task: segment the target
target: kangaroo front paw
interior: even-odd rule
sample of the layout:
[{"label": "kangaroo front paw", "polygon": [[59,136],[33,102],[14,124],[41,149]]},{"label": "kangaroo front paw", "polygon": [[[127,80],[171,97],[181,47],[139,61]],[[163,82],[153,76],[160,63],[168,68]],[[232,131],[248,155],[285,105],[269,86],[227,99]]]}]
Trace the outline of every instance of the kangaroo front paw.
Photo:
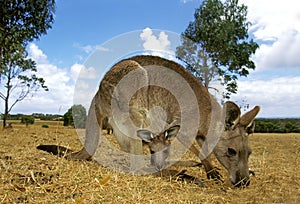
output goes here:
[{"label": "kangaroo front paw", "polygon": [[211,169],[211,170],[207,172],[207,177],[208,179],[212,179],[223,182],[222,176],[219,172],[219,169],[215,168]]}]

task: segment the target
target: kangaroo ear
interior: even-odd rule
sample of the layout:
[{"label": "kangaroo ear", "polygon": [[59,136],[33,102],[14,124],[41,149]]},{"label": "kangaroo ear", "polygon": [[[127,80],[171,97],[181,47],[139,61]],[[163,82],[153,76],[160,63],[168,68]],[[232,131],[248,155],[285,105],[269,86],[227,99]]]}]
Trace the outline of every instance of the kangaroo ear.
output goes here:
[{"label": "kangaroo ear", "polygon": [[255,121],[254,121],[246,127],[246,131],[248,135],[250,135],[254,133],[255,127]]},{"label": "kangaroo ear", "polygon": [[223,112],[224,116],[223,116],[225,120],[225,125],[226,129],[234,128],[235,125],[239,122],[241,113],[240,109],[234,102],[228,101],[224,104]]},{"label": "kangaroo ear", "polygon": [[243,115],[240,120],[240,124],[247,128],[247,127],[251,126],[251,125],[253,122],[256,116],[259,112],[260,111],[260,107],[259,106],[255,106],[253,109]]},{"label": "kangaroo ear", "polygon": [[180,127],[181,126],[178,125],[174,126],[165,131],[165,138],[168,140],[170,140],[174,138],[178,134]]},{"label": "kangaroo ear", "polygon": [[148,143],[150,143],[153,139],[154,138],[153,133],[147,130],[138,130],[137,132],[137,136],[145,142]]}]

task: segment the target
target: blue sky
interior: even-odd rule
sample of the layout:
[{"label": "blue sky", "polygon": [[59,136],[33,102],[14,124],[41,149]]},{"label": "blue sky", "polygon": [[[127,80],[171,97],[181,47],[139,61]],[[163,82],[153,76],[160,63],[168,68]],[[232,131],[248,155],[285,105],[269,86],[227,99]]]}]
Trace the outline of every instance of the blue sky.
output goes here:
[{"label": "blue sky", "polygon": [[[184,31],[189,22],[193,20],[194,10],[200,6],[201,0],[92,0],[58,0],[55,21],[52,29],[48,30],[48,34],[44,36],[38,41],[32,42],[28,47],[29,56],[37,62],[39,74],[45,79],[50,91],[38,93],[16,105],[12,113],[29,113],[36,112],[64,114],[73,103],[74,87],[80,83],[76,80],[80,70],[89,70],[84,65],[96,50],[109,55],[110,43],[120,38],[135,35],[139,38],[136,42],[128,40],[119,46],[129,47],[138,42],[141,49],[156,49],[168,50],[173,45],[172,34],[178,35]],[[300,50],[300,13],[295,0],[278,1],[266,0],[239,0],[248,6],[248,20],[253,24],[250,28],[250,33],[254,40],[261,44],[253,58],[258,68],[247,77],[239,80],[239,92],[231,98],[241,104],[244,100],[251,106],[260,105],[262,109],[258,117],[300,117],[300,60],[299,56]],[[94,70],[90,69],[91,73],[86,73],[86,79],[92,79]],[[81,83],[81,87],[88,87],[87,84]],[[90,88],[92,93],[96,87]]]},{"label": "blue sky", "polygon": [[137,30],[141,30],[147,27],[155,29],[169,30],[178,33],[182,33],[193,18],[195,8],[199,6],[200,1],[192,1],[188,3],[178,0],[126,0],[74,0],[58,0],[57,5],[56,18],[52,29],[48,31],[47,35],[42,37],[37,44],[47,55],[49,60],[61,62],[63,66],[70,66],[75,62],[81,62],[79,55],[83,57],[85,53],[82,53],[85,46],[102,44],[114,37],[125,33]]}]

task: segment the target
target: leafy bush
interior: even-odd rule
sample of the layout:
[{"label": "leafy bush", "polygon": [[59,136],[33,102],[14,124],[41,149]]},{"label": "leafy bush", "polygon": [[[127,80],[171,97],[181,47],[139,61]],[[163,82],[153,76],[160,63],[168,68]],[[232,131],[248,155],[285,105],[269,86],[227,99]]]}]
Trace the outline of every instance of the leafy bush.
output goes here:
[{"label": "leafy bush", "polygon": [[21,120],[21,122],[22,124],[26,124],[27,127],[29,124],[34,124],[35,120],[33,116],[26,115],[22,115]]},{"label": "leafy bush", "polygon": [[73,126],[77,128],[85,128],[85,125],[87,116],[86,109],[81,105],[74,105],[64,114],[63,119],[64,117],[64,126]]}]

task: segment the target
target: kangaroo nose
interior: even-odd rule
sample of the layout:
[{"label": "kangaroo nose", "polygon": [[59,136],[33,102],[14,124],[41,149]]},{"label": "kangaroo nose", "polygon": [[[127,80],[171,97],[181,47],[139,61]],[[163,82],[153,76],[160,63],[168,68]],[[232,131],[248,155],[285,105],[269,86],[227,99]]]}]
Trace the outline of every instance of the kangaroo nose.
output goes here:
[{"label": "kangaroo nose", "polygon": [[156,170],[159,171],[163,170],[164,166],[163,164],[157,164],[155,167]]}]

